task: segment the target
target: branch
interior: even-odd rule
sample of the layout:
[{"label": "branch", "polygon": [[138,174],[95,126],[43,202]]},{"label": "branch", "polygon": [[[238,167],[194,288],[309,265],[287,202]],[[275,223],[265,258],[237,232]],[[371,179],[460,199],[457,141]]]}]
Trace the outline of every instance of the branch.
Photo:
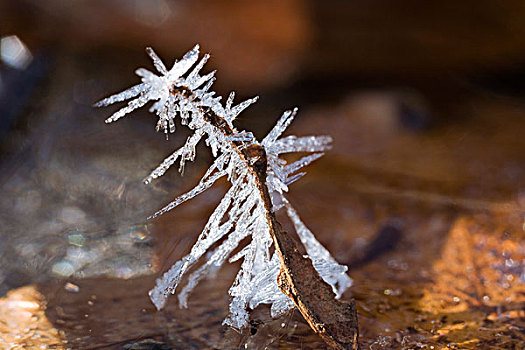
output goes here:
[{"label": "branch", "polygon": [[270,225],[270,230],[275,246],[280,258],[281,268],[278,277],[278,284],[281,291],[292,299],[299,310],[312,329],[328,344],[337,349],[358,349],[358,324],[356,307],[353,300],[349,303],[337,300],[332,287],[323,280],[313,266],[311,260],[303,256],[298,249],[297,245],[287,232],[283,231],[274,214],[271,210],[272,206],[267,187],[265,182],[267,165],[265,149],[260,146],[255,146],[244,151],[247,159],[257,159],[253,164],[253,169],[257,175],[258,181],[258,188],[265,203],[267,219]]},{"label": "branch", "polygon": [[[181,306],[185,306],[187,296],[200,279],[221,265],[246,236],[253,240],[229,261],[243,257],[242,266],[230,290],[230,316],[223,322],[238,328],[245,326],[249,316],[246,309],[256,307],[261,303],[270,303],[272,316],[281,314],[293,306],[292,300],[313,330],[331,346],[338,349],[357,349],[358,330],[357,315],[354,302],[343,302],[336,300],[352,282],[346,274],[346,267],[337,263],[306,227],[283,195],[288,189],[288,185],[305,174],[297,171],[320,157],[322,153],[308,155],[289,165],[278,155],[291,152],[321,152],[330,148],[331,138],[327,136],[312,136],[299,138],[292,136],[279,139],[296,115],[297,109],[286,111],[260,144],[251,132],[237,131],[231,122],[246,108],[258,99],[254,97],[233,107],[233,92],[224,106],[220,102],[221,97],[209,90],[214,80],[214,72],[201,76],[199,72],[210,56],[206,54],[197,65],[199,49],[197,45],[169,70],[151,48],[146,49],[160,76],[142,68],[136,71],[143,83],[98,102],[97,106],[104,106],[129,99],[128,105],[115,113],[105,121],[113,122],[150,101],[155,101],[150,110],[158,115],[157,131],[162,129],[166,135],[175,131],[174,117],[179,114],[182,124],[194,131],[183,146],[169,157],[146,178],[146,183],[160,176],[180,158],[180,169],[182,173],[185,161],[194,159],[196,145],[204,136],[206,144],[210,147],[215,160],[196,187],[180,196],[151,217],[157,216],[196,196],[212,186],[217,179],[226,175],[232,186],[212,215],[191,251],[159,279],[149,295],[158,309],[163,307],[169,293],[173,293],[184,275],[210,247],[227,237],[208,257],[208,262],[192,274],[187,285],[179,295]],[[280,206],[284,205],[310,258],[302,256],[295,240],[282,229],[273,213]],[[270,260],[270,248],[273,243],[275,250]]]}]

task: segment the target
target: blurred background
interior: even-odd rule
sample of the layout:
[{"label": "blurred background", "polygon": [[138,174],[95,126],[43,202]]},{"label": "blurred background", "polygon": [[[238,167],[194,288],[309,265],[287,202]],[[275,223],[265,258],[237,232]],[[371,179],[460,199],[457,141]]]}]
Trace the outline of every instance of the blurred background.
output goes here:
[{"label": "blurred background", "polygon": [[216,280],[197,288],[189,311],[179,310],[174,297],[166,313],[156,313],[146,297],[156,275],[187,252],[223,192],[221,185],[155,221],[144,219],[176,195],[192,187],[212,158],[202,146],[195,164],[188,164],[183,178],[174,170],[147,187],[140,180],[189,135],[181,127],[168,141],[154,131],[154,117],[143,109],[109,127],[102,121],[118,107],[96,110],[92,103],[138,82],[134,69],[153,67],[143,48],[151,45],[168,66],[197,43],[212,56],[206,70],[218,69],[215,91],[224,96],[234,89],[240,99],[260,95],[259,102],[239,117],[238,129],[251,129],[258,138],[265,134],[284,110],[298,105],[300,112],[290,131],[297,135],[328,134],[334,138],[334,149],[309,169],[309,175],[291,187],[290,198],[307,224],[339,261],[348,265],[355,284],[344,297],[357,299],[363,348],[515,348],[525,341],[525,2],[516,0],[488,1],[393,2],[382,0],[278,0],[263,1],[161,0],[0,0],[0,322],[0,346],[61,348],[162,349],[175,348],[319,348],[322,344],[296,313],[274,322],[265,313],[256,314],[251,329],[238,334],[220,326],[228,305],[227,289],[236,270],[227,266]]}]

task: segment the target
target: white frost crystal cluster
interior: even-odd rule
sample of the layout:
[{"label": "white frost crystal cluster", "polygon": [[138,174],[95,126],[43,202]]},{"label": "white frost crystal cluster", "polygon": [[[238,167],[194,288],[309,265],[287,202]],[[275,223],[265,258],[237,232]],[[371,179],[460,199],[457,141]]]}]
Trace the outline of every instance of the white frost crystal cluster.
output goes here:
[{"label": "white frost crystal cluster", "polygon": [[[199,74],[210,55],[205,55],[198,63],[199,49],[198,44],[168,70],[151,48],[146,50],[160,76],[142,68],[136,70],[143,82],[122,92],[101,100],[95,106],[104,106],[131,99],[126,106],[107,119],[107,123],[115,121],[150,101],[154,102],[150,110],[158,115],[157,130],[163,130],[167,135],[175,130],[175,117],[180,116],[180,123],[194,131],[184,145],[169,156],[145,179],[146,184],[164,174],[170,166],[179,160],[179,171],[183,170],[185,162],[194,160],[196,144],[204,138],[215,159],[198,184],[190,191],[177,197],[170,203],[151,217],[156,217],[196,196],[212,186],[220,177],[226,177],[231,186],[210,217],[190,252],[173,266],[160,278],[149,294],[157,309],[163,308],[169,294],[174,292],[181,283],[183,276],[189,273],[187,281],[178,294],[179,302],[182,307],[187,307],[188,296],[200,280],[213,274],[226,260],[233,262],[242,259],[241,269],[229,291],[231,296],[230,313],[224,323],[239,328],[247,325],[249,309],[254,309],[260,304],[271,304],[271,316],[278,316],[294,306],[293,301],[279,290],[276,279],[280,268],[279,258],[273,247],[263,196],[258,188],[256,175],[239,149],[255,145],[264,147],[268,163],[266,184],[271,197],[274,211],[284,209],[291,220],[300,239],[317,272],[331,286],[338,298],[353,283],[346,273],[348,267],[338,264],[302,221],[284,194],[288,191],[288,186],[305,174],[298,171],[323,155],[322,151],[330,148],[331,138],[327,136],[280,137],[296,115],[297,109],[285,112],[274,127],[261,142],[257,141],[251,132],[237,131],[233,124],[236,117],[258,98],[253,98],[233,106],[234,93],[232,92],[224,105],[210,88],[214,81],[214,72],[204,75]],[[279,156],[291,152],[311,153],[289,164]],[[221,118],[226,128],[218,128],[205,116],[210,111]],[[232,254],[246,237],[251,237],[251,241],[236,254]],[[204,263],[195,269],[196,263],[206,254]],[[209,249],[218,243],[217,248]]]}]

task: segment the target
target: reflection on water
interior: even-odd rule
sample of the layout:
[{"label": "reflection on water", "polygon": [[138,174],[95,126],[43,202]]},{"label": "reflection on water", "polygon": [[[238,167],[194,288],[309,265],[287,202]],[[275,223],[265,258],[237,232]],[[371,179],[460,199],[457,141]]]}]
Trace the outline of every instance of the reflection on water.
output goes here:
[{"label": "reflection on water", "polygon": [[31,53],[25,44],[15,35],[11,35],[0,38],[0,59],[6,64],[14,68],[19,69],[24,69],[31,63],[32,59]]},{"label": "reflection on water", "polygon": [[[72,89],[78,79],[82,81],[83,72],[74,65],[67,65],[53,75],[53,80],[47,82],[47,88],[30,102],[30,106],[40,106],[28,115],[27,128],[15,129],[4,138],[4,156],[1,161],[0,188],[0,215],[2,226],[0,233],[0,294],[25,284],[67,277],[86,277],[100,275],[128,278],[151,272],[150,260],[153,248],[146,217],[168,199],[166,185],[144,186],[141,181],[155,162],[163,158],[168,149],[160,146],[168,146],[155,137],[143,136],[140,119],[118,130],[106,126],[87,101],[98,92],[91,89]],[[77,96],[82,93],[84,97],[80,102],[74,102],[73,95]]]}]

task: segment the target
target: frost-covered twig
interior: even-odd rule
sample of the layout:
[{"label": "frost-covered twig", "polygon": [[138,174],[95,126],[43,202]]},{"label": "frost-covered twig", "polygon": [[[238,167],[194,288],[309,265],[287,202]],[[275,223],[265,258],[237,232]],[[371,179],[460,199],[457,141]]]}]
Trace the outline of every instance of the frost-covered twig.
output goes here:
[{"label": "frost-covered twig", "polygon": [[[157,130],[163,130],[166,135],[175,131],[175,117],[180,116],[182,125],[187,125],[193,132],[184,145],[167,158],[144,180],[147,184],[162,174],[179,159],[181,173],[187,160],[194,160],[196,146],[202,138],[210,148],[215,159],[196,187],[175,199],[152,217],[159,216],[208,189],[221,177],[227,177],[231,187],[210,217],[204,229],[189,253],[174,265],[160,278],[149,294],[157,309],[163,308],[170,293],[174,293],[184,277],[214,244],[220,244],[207,255],[207,261],[191,273],[179,296],[180,305],[186,308],[188,295],[201,279],[213,274],[228,258],[230,262],[242,259],[241,268],[229,292],[231,296],[230,312],[224,323],[240,329],[248,324],[249,310],[263,303],[270,304],[272,316],[278,316],[296,305],[312,328],[334,347],[345,348],[357,346],[357,320],[354,304],[336,301],[352,282],[346,273],[347,267],[338,264],[304,224],[284,194],[288,191],[288,186],[305,174],[298,171],[323,155],[322,151],[329,149],[331,140],[329,136],[281,137],[296,115],[297,109],[285,112],[274,127],[260,143],[251,132],[237,130],[232,123],[236,117],[258,98],[252,98],[234,106],[232,92],[224,105],[210,88],[214,80],[214,72],[201,76],[200,71],[210,56],[205,55],[198,64],[199,47],[198,44],[168,70],[151,48],[146,49],[160,76],[142,68],[135,71],[142,79],[142,83],[100,101],[95,106],[103,106],[131,99],[127,106],[114,113],[106,122],[113,122],[151,101],[155,101],[150,110],[158,115]],[[285,208],[307,253],[308,259],[301,255],[293,239],[282,230],[273,213],[281,208]],[[304,152],[309,154],[290,164],[280,158],[283,153]],[[233,257],[230,256],[244,238],[251,237],[251,241]]]}]

